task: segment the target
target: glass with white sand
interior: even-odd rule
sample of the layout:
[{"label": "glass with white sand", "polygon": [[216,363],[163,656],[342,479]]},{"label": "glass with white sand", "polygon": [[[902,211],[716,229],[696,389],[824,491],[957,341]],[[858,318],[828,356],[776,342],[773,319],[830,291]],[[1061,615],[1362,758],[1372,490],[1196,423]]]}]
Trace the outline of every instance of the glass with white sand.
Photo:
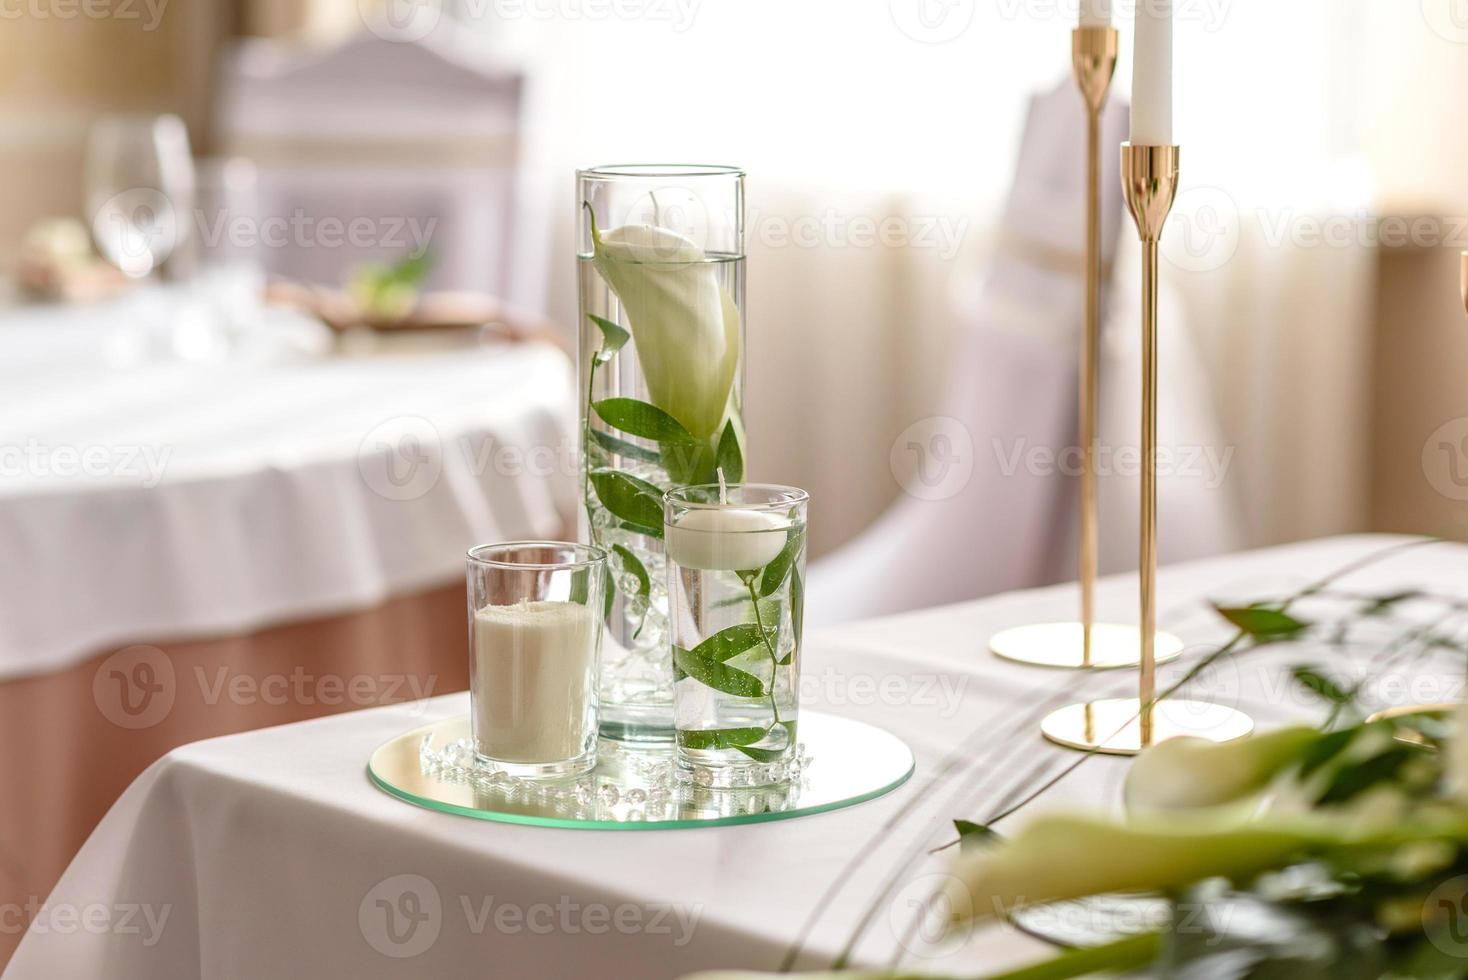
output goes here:
[{"label": "glass with white sand", "polygon": [[518,777],[564,777],[588,772],[595,766],[598,723],[597,676],[607,583],[606,554],[600,547],[560,542],[532,541],[478,546],[467,553],[471,726],[479,765]]}]

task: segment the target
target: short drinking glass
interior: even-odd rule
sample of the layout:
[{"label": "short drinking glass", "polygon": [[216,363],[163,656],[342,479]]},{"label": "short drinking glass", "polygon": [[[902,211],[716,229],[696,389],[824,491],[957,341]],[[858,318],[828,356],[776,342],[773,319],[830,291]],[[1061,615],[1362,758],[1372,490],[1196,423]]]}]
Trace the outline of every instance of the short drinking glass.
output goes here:
[{"label": "short drinking glass", "polygon": [[797,750],[798,690],[805,567],[807,494],[800,489],[763,485],[711,486],[677,488],[664,495],[664,529],[673,638],[674,716],[678,764],[701,785],[737,787],[777,783],[789,777]]},{"label": "short drinking glass", "polygon": [[555,777],[581,774],[594,768],[598,726],[597,675],[607,574],[605,552],[598,547],[558,542],[516,542],[475,547],[467,555],[471,722],[476,754],[481,765],[521,777]]}]

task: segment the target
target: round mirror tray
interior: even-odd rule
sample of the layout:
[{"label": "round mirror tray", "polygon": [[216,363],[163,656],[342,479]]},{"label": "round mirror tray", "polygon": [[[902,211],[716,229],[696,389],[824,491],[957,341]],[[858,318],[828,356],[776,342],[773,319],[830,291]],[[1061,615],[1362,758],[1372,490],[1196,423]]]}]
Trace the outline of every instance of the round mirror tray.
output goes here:
[{"label": "round mirror tray", "polygon": [[485,820],[547,827],[610,830],[665,830],[765,822],[830,811],[875,799],[901,786],[914,771],[914,754],[900,738],[864,722],[806,711],[799,720],[800,755],[795,762],[763,773],[770,785],[718,788],[701,785],[677,769],[671,747],[632,749],[604,740],[599,745],[596,769],[575,779],[547,780],[520,779],[476,767],[470,747],[468,717],[445,720],[409,731],[378,747],[367,764],[370,781],[389,794],[424,808]]}]

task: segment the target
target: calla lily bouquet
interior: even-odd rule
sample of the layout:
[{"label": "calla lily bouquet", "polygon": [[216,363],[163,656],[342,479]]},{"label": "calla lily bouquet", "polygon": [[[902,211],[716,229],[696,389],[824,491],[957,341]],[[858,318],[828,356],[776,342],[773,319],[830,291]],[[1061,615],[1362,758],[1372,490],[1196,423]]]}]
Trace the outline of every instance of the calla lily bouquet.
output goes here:
[{"label": "calla lily bouquet", "polygon": [[[1299,687],[1331,708],[1323,727],[1287,727],[1223,745],[1185,737],[1162,742],[1136,757],[1124,784],[1125,819],[1060,814],[1038,818],[1006,841],[984,824],[956,821],[961,851],[935,907],[947,910],[956,924],[1002,918],[1023,910],[1104,896],[1161,896],[1171,917],[1159,927],[1149,916],[1131,917],[1134,930],[1008,974],[968,974],[969,980],[1035,980],[1118,975],[1219,980],[1297,980],[1468,977],[1468,706],[1369,716],[1359,701],[1367,680],[1347,684],[1312,666],[1296,666],[1291,673]],[[1334,595],[1356,607],[1351,620],[1327,624],[1306,622],[1291,610],[1297,600],[1330,598],[1329,578],[1286,600],[1218,610],[1240,632],[1210,658],[1319,635],[1331,646],[1346,647],[1355,625],[1381,621],[1406,602],[1435,602],[1443,614],[1413,627],[1386,647],[1389,662],[1399,666],[1407,654],[1451,650],[1461,656],[1468,601],[1407,592],[1384,596]],[[889,972],[815,974],[849,980],[896,980]],[[750,980],[759,974],[727,972],[696,975],[696,980]]]}]

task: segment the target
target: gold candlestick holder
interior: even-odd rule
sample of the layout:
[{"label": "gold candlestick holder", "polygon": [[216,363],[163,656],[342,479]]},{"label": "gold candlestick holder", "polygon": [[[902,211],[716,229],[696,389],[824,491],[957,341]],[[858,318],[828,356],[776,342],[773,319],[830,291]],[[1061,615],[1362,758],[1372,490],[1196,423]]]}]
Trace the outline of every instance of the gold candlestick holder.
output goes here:
[{"label": "gold candlestick holder", "polygon": [[1156,669],[1157,465],[1158,340],[1157,317],[1160,238],[1177,193],[1180,155],[1179,147],[1125,144],[1121,147],[1121,170],[1126,200],[1141,239],[1143,264],[1142,286],[1143,374],[1141,442],[1144,462],[1142,470],[1139,579],[1141,648],[1138,698],[1108,700],[1068,706],[1050,714],[1041,725],[1044,735],[1053,742],[1072,748],[1118,755],[1132,755],[1157,742],[1182,734],[1224,742],[1250,734],[1253,720],[1236,709],[1204,702],[1156,698]]},{"label": "gold candlestick holder", "polygon": [[[1081,458],[1078,561],[1081,621],[1027,625],[999,632],[990,639],[990,651],[1001,658],[1030,665],[1067,669],[1112,669],[1138,666],[1142,661],[1140,629],[1129,625],[1095,622],[1094,597],[1098,560],[1097,505],[1095,451],[1098,405],[1102,272],[1100,173],[1101,120],[1118,58],[1118,31],[1112,27],[1075,28],[1072,37],[1073,72],[1087,112],[1086,259],[1086,316],[1080,369],[1079,426]],[[1181,656],[1183,642],[1168,634],[1157,634],[1152,643],[1158,663]]]}]

